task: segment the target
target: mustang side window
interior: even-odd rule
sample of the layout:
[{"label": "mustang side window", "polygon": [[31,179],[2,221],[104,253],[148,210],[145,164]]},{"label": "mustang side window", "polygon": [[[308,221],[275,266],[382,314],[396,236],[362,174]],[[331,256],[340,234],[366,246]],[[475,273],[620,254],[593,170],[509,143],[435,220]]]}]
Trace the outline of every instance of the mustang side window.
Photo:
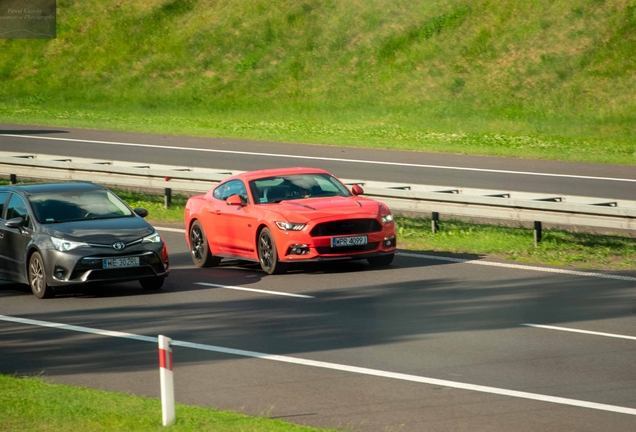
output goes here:
[{"label": "mustang side window", "polygon": [[239,195],[241,198],[243,203],[248,203],[248,197],[246,188],[242,181],[238,180],[232,180],[216,188],[213,193],[214,197],[221,200],[225,200],[229,197],[233,195]]}]

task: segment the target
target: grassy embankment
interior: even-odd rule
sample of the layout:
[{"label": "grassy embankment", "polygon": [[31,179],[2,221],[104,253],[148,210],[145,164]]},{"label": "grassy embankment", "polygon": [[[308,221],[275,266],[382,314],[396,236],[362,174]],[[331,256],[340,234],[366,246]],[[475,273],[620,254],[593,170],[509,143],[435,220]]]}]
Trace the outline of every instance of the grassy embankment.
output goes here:
[{"label": "grassy embankment", "polygon": [[141,2],[113,0],[59,0],[57,40],[0,40],[0,121],[300,142],[627,164],[636,164],[636,0],[537,0],[532,2],[447,0],[420,2],[385,0],[340,2],[316,0],[273,2],[262,0],[213,1],[209,0],[152,0]]}]

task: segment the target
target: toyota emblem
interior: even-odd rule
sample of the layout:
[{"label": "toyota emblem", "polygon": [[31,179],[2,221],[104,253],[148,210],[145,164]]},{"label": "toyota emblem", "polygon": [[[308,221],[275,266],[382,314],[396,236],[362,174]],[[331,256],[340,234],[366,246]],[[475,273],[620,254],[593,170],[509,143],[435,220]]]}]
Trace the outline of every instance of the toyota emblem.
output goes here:
[{"label": "toyota emblem", "polygon": [[117,242],[113,244],[113,248],[116,250],[122,250],[126,247],[125,243],[121,242]]}]

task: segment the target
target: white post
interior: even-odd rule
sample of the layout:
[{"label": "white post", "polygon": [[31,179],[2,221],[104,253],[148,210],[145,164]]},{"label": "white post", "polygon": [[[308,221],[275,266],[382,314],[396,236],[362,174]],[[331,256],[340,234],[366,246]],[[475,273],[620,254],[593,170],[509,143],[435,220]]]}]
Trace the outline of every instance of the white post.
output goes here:
[{"label": "white post", "polygon": [[170,345],[171,338],[159,335],[159,357],[160,371],[161,391],[162,413],[163,427],[174,423],[175,419],[175,406],[174,389],[173,372],[172,351]]}]

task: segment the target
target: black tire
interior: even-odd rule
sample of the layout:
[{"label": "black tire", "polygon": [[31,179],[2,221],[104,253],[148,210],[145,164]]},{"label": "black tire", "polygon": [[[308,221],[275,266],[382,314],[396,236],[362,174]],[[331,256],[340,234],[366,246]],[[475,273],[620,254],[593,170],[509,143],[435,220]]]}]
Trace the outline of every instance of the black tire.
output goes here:
[{"label": "black tire", "polygon": [[216,266],[220,263],[221,259],[212,255],[209,246],[205,232],[200,222],[196,220],[191,226],[189,235],[190,243],[190,253],[194,264],[198,267],[212,267]]},{"label": "black tire", "polygon": [[286,265],[278,261],[278,256],[275,242],[270,230],[265,226],[260,233],[257,242],[257,247],[259,262],[262,269],[266,274],[280,274],[286,272]]},{"label": "black tire", "polygon": [[49,298],[53,296],[52,288],[47,285],[45,266],[42,257],[39,252],[34,252],[29,259],[28,274],[28,278],[29,284],[33,293],[38,299]]},{"label": "black tire", "polygon": [[140,279],[139,282],[143,289],[148,290],[158,290],[163,286],[165,279],[165,277],[159,276],[157,277],[153,277]]},{"label": "black tire", "polygon": [[367,260],[371,266],[377,267],[380,266],[387,266],[391,264],[394,258],[394,254],[393,253],[385,255],[368,258]]}]

